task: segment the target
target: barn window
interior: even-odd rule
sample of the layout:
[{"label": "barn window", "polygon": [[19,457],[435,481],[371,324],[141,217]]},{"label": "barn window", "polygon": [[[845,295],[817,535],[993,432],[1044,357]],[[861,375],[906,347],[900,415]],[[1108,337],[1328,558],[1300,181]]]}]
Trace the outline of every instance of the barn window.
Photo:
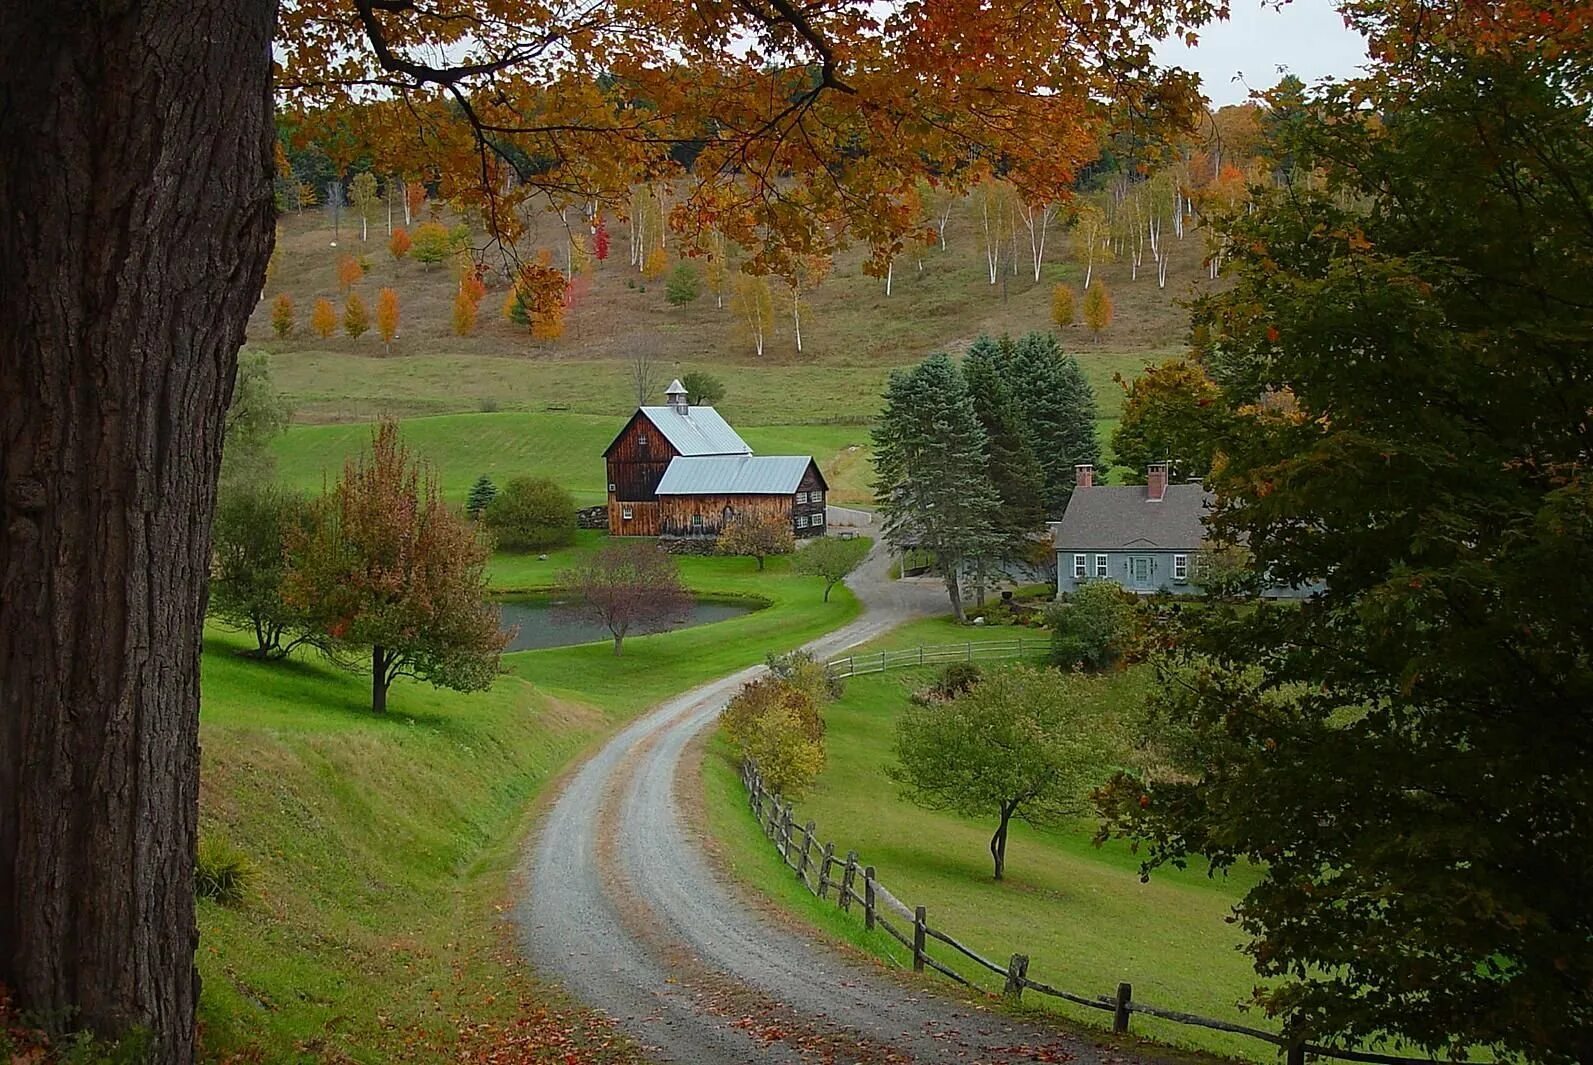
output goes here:
[{"label": "barn window", "polygon": [[608,491],[612,492],[616,491],[616,484],[612,482],[608,484]]},{"label": "barn window", "polygon": [[646,447],[648,444],[648,438],[646,434],[639,434],[637,438],[637,443],[639,447]]},{"label": "barn window", "polygon": [[1173,559],[1173,578],[1175,582],[1183,583],[1187,581],[1188,577],[1188,555],[1175,555]]},{"label": "barn window", "polygon": [[1095,557],[1095,577],[1103,579],[1109,577],[1108,560],[1108,555],[1104,554],[1097,554]]},{"label": "barn window", "polygon": [[807,519],[806,515],[797,514],[795,518],[795,524],[798,529],[807,527]]},{"label": "barn window", "polygon": [[1073,575],[1075,580],[1082,580],[1086,579],[1088,575],[1087,564],[1087,556],[1083,554],[1075,554],[1073,557]]},{"label": "barn window", "polygon": [[633,515],[632,508],[629,506],[623,506],[621,513],[622,520],[628,521],[632,519]]},{"label": "barn window", "polygon": [[809,496],[807,492],[797,492],[795,498],[795,502],[798,504],[805,504],[808,502]]},{"label": "barn window", "polygon": [[810,524],[815,527],[822,527],[825,523],[825,515],[821,512],[812,515]]},{"label": "barn window", "polygon": [[704,518],[700,513],[692,515],[692,525],[694,529],[701,529],[704,524]]}]

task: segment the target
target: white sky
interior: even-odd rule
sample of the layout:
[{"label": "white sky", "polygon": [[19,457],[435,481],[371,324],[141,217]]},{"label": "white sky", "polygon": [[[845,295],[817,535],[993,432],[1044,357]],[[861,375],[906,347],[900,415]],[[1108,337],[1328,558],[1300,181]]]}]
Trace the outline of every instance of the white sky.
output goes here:
[{"label": "white sky", "polygon": [[1341,78],[1351,75],[1366,58],[1365,39],[1346,27],[1329,0],[1293,0],[1278,10],[1257,0],[1231,0],[1231,17],[1225,22],[1212,23],[1199,31],[1198,45],[1191,50],[1180,41],[1164,41],[1157,50],[1159,61],[1200,73],[1204,91],[1215,107],[1243,101],[1251,88],[1262,89],[1274,86],[1284,72],[1293,73],[1310,85],[1326,77]]}]

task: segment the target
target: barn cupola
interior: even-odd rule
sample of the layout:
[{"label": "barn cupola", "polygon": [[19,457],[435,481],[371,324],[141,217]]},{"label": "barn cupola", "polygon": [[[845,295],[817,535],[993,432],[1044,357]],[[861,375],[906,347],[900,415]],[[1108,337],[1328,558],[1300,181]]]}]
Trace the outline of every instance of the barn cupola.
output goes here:
[{"label": "barn cupola", "polygon": [[665,392],[668,408],[676,413],[684,415],[689,413],[688,393],[679,379],[674,379]]}]

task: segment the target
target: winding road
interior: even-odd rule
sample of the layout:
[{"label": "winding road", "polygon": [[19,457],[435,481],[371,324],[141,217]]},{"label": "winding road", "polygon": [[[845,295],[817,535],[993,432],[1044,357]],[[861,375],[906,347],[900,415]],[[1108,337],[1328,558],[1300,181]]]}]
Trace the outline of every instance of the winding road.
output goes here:
[{"label": "winding road", "polygon": [[[689,745],[713,721],[729,697],[762,667],[754,667],[697,688],[653,709],[614,737],[571,777],[531,843],[516,916],[523,948],[540,974],[561,984],[578,999],[607,1013],[657,1061],[712,1065],[752,1062],[822,1062],[909,1063],[1145,1060],[1073,1035],[1021,1022],[902,982],[867,963],[844,956],[762,914],[711,866],[682,807],[682,791],[696,785],[679,773]],[[915,617],[945,612],[944,591],[888,580],[888,554],[877,547],[848,581],[866,608],[857,620],[807,645],[812,653],[827,658]]]}]

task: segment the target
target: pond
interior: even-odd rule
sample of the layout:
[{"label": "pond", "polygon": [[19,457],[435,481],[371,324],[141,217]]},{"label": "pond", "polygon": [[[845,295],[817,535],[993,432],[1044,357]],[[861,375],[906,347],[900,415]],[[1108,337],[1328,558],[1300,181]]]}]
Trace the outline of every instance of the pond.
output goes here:
[{"label": "pond", "polygon": [[[506,651],[520,651],[612,640],[612,635],[601,622],[584,621],[573,624],[555,621],[553,607],[564,601],[556,596],[521,597],[499,600],[503,629],[519,628],[506,647]],[[692,602],[687,620],[674,628],[687,628],[740,616],[760,608],[763,604],[753,601],[736,601],[697,599]],[[629,636],[642,635],[634,630]]]}]

